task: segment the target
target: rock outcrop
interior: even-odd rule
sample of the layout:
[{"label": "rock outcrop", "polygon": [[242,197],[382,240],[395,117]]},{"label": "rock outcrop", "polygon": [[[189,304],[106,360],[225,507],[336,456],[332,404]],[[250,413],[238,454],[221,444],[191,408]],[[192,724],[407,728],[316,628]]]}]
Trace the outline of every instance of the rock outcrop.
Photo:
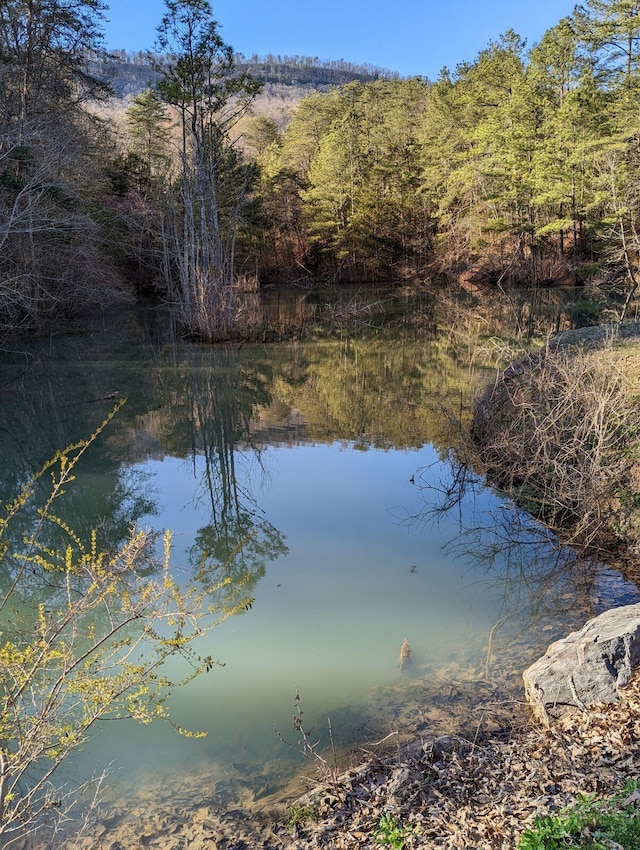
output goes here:
[{"label": "rock outcrop", "polygon": [[526,696],[536,715],[545,723],[569,709],[585,709],[589,704],[617,702],[620,690],[628,685],[635,670],[640,664],[640,603],[609,610],[588,621],[583,628],[551,644],[544,655],[523,673]]}]

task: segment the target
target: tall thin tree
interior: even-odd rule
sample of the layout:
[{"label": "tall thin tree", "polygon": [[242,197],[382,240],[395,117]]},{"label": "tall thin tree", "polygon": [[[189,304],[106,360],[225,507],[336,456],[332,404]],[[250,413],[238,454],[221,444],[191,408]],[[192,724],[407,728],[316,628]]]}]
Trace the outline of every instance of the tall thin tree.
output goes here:
[{"label": "tall thin tree", "polygon": [[230,130],[248,106],[260,87],[246,74],[235,74],[233,49],[222,40],[208,0],[167,0],[167,10],[158,29],[158,47],[171,61],[158,86],[161,98],[178,111],[181,131],[180,174],[168,211],[164,235],[166,280],[175,298],[183,325],[193,334],[209,340],[230,336],[236,332],[239,319],[234,267],[236,238],[252,173],[230,141]]}]

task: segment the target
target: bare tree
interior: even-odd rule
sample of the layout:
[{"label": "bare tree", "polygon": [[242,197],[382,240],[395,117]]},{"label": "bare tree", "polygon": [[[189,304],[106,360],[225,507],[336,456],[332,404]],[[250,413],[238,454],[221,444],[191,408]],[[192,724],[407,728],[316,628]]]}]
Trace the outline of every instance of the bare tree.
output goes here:
[{"label": "bare tree", "polygon": [[0,4],[0,247],[0,329],[36,326],[42,322],[109,299],[116,276],[109,271],[100,247],[100,225],[93,214],[100,175],[95,167],[98,138],[106,134],[96,132],[96,122],[85,108],[87,100],[106,92],[106,87],[87,72],[87,53],[100,50],[100,32],[103,4],[98,0],[10,0]]}]

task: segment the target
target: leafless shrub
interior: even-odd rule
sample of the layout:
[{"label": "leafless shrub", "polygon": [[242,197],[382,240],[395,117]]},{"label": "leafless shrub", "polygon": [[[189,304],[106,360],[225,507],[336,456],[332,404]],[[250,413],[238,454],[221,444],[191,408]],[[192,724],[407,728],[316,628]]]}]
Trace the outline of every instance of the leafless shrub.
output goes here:
[{"label": "leafless shrub", "polygon": [[319,318],[332,325],[347,322],[355,322],[368,326],[372,325],[375,319],[383,316],[388,303],[383,299],[373,302],[368,301],[363,295],[357,293],[348,299],[341,298],[332,303],[327,303],[320,312]]},{"label": "leafless shrub", "polygon": [[242,273],[236,275],[235,282],[236,287],[239,291],[249,293],[254,293],[259,291],[260,287],[258,276],[255,274]]},{"label": "leafless shrub", "polygon": [[638,404],[633,401],[623,374],[619,370],[613,350],[613,340],[609,338],[590,348],[546,348],[534,355],[527,355],[501,375],[478,402],[475,409],[472,432],[489,479],[500,488],[512,493],[518,502],[555,529],[561,531],[568,542],[591,548],[616,541],[613,519],[618,513],[622,500],[631,503],[638,497],[632,486],[633,448],[637,440]]},{"label": "leafless shrub", "polygon": [[108,232],[96,211],[100,182],[88,163],[109,150],[107,140],[97,141],[100,129],[74,115],[63,119],[57,114],[47,118],[37,118],[26,122],[19,136],[5,120],[0,130],[0,333],[12,334],[20,330],[39,330],[92,309],[132,301],[129,289],[113,265]]}]

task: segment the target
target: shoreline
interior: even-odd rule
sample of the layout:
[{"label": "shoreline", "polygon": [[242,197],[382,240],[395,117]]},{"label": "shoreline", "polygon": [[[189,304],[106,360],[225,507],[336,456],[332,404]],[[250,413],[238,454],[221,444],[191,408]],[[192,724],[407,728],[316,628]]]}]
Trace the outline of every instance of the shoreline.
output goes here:
[{"label": "shoreline", "polygon": [[225,808],[197,797],[195,779],[181,777],[180,792],[159,805],[160,788],[149,790],[126,823],[114,828],[107,811],[74,846],[79,850],[128,850],[142,846],[164,850],[276,850],[374,850],[385,844],[378,839],[381,821],[388,816],[399,826],[404,842],[405,849],[434,848],[489,850],[512,850],[535,818],[572,804],[580,793],[606,797],[621,789],[627,780],[637,779],[640,760],[640,676],[636,676],[617,704],[592,706],[590,712],[571,712],[547,727],[530,720],[520,727],[476,741],[460,736],[419,737],[384,757],[373,756],[337,776],[310,781],[315,787],[288,805],[268,806],[256,812],[237,807]]},{"label": "shoreline", "polygon": [[[520,701],[493,704],[502,721],[477,734],[420,734],[417,727],[409,743],[399,744],[390,755],[371,754],[355,767],[335,775],[330,772],[308,781],[316,789],[293,799],[293,803],[270,804],[267,797],[258,805],[244,807],[241,797],[217,800],[212,787],[210,797],[197,790],[195,777],[180,775],[172,787],[146,790],[126,821],[118,821],[117,802],[105,804],[87,833],[77,844],[78,850],[130,850],[141,845],[163,850],[284,850],[343,850],[380,848],[381,842],[375,838],[383,816],[392,816],[401,827],[406,849],[432,847],[512,850],[523,830],[537,817],[571,803],[578,793],[608,794],[630,778],[637,778],[640,753],[640,681],[638,677],[616,706],[600,706],[588,714],[575,713],[544,728],[533,721]],[[562,333],[567,345],[588,341],[597,344],[606,337],[606,330],[590,328]],[[497,697],[490,689],[483,695],[476,686],[476,703],[484,712]]]},{"label": "shoreline", "polygon": [[609,794],[630,779],[636,779],[640,747],[640,681],[638,677],[617,705],[595,707],[589,714],[574,713],[546,728],[533,723],[506,741],[493,738],[477,745],[456,737],[417,741],[395,757],[348,773],[342,780],[337,792],[331,789],[319,794],[321,823],[306,822],[298,828],[296,837],[286,850],[313,850],[327,845],[325,838],[333,834],[330,846],[339,850],[380,847],[374,836],[381,812],[393,812],[405,828],[406,848],[433,847],[503,850],[514,848],[519,837],[535,818],[572,803],[577,793]]},{"label": "shoreline", "polygon": [[549,528],[565,544],[586,555],[609,563],[613,559],[638,580],[640,547],[640,435],[636,426],[640,409],[640,323],[590,327],[561,332],[550,339],[543,348],[514,360],[485,390],[475,403],[468,448],[491,486],[510,495],[514,502]]}]

